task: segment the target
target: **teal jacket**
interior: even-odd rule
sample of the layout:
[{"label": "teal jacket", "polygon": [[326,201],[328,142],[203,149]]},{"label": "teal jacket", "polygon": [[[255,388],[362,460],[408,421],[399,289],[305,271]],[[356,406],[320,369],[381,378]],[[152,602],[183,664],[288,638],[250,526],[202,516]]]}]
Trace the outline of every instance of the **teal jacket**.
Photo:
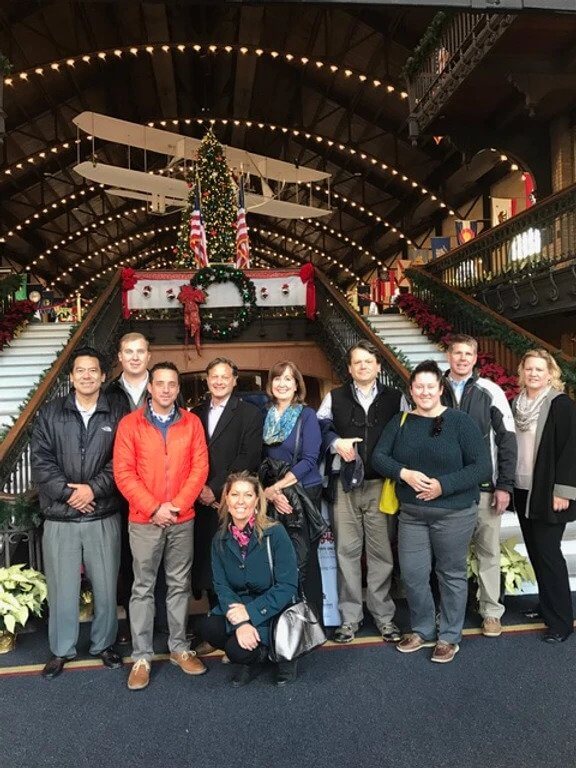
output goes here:
[{"label": "teal jacket", "polygon": [[[249,543],[246,558],[242,559],[240,547],[229,531],[216,534],[212,544],[212,565],[214,589],[218,598],[218,605],[211,611],[211,615],[225,615],[231,603],[241,603],[246,606],[251,623],[259,632],[262,644],[268,645],[269,622],[287,606],[298,599],[298,574],[295,550],[283,526],[276,524],[264,530],[260,543],[254,531]],[[266,540],[270,541],[274,574],[271,575]],[[228,630],[231,634],[235,628],[228,623]]]}]

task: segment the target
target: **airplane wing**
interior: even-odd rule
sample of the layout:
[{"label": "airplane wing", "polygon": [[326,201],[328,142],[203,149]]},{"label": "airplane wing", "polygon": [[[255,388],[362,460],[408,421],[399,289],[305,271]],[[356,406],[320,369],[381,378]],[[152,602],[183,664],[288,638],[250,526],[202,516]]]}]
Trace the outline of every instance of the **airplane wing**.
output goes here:
[{"label": "airplane wing", "polygon": [[[189,188],[186,181],[100,163],[95,164],[90,161],[85,161],[75,166],[74,171],[83,177],[111,188],[107,189],[108,193],[127,198],[143,200],[152,203],[158,198],[163,198],[167,206],[175,206],[184,207],[189,195]],[[320,217],[331,213],[330,209],[304,205],[247,192],[245,196],[246,210],[271,217],[289,219]]]},{"label": "airplane wing", "polygon": [[[166,155],[178,160],[182,159],[191,161],[195,159],[201,140],[184,136],[180,134],[117,119],[93,112],[84,112],[74,117],[73,122],[78,128],[91,135],[108,141],[123,144]],[[255,174],[267,179],[299,184],[324,180],[332,174],[304,167],[298,167],[294,164],[250,152],[234,147],[223,145],[229,166],[239,172]]]}]

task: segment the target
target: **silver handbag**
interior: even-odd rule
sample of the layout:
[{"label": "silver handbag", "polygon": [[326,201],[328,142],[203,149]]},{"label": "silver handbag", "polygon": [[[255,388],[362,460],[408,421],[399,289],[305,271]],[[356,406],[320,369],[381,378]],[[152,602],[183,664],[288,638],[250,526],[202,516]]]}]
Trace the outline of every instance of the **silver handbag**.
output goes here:
[{"label": "silver handbag", "polygon": [[[326,642],[326,637],[320,623],[313,610],[304,598],[298,602],[287,607],[271,620],[269,628],[269,659],[273,662],[291,661],[307,653]],[[266,540],[269,564],[273,582],[274,582],[274,572],[272,555],[269,536]]]}]

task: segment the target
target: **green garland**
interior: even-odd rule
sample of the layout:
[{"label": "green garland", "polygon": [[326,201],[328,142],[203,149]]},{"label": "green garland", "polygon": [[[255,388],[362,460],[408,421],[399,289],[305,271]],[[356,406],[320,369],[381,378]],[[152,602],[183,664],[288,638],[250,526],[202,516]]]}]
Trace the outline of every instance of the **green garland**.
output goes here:
[{"label": "green garland", "polygon": [[256,308],[256,292],[254,284],[242,271],[230,265],[221,265],[213,267],[207,267],[197,272],[190,282],[192,286],[206,292],[212,284],[231,282],[237,287],[243,302],[232,321],[220,320],[213,318],[206,318],[202,319],[201,333],[203,338],[215,340],[225,340],[236,338],[252,321]]},{"label": "green garland", "polygon": [[37,495],[22,494],[15,497],[13,501],[0,500],[0,530],[6,530],[12,527],[16,527],[26,529],[38,527],[42,520]]},{"label": "green garland", "polygon": [[425,61],[438,46],[442,33],[452,18],[453,14],[449,12],[439,11],[432,20],[425,33],[411,55],[407,60],[401,72],[401,76],[408,82],[412,81],[413,77],[418,73]]},{"label": "green garland", "polygon": [[13,65],[10,61],[5,55],[0,53],[0,75],[6,75],[10,74],[13,70]]},{"label": "green garland", "polygon": [[[490,337],[500,341],[509,349],[520,356],[534,348],[534,341],[526,336],[511,329],[504,323],[497,320],[487,313],[481,313],[474,306],[454,295],[450,291],[439,286],[433,281],[422,275],[411,270],[407,270],[406,274],[415,287],[425,290],[441,309],[443,316],[451,318],[455,325],[460,325],[462,320],[467,321],[473,329],[474,335]],[[558,356],[554,356],[561,370],[563,380],[571,387],[576,387],[576,368],[563,360]]]}]

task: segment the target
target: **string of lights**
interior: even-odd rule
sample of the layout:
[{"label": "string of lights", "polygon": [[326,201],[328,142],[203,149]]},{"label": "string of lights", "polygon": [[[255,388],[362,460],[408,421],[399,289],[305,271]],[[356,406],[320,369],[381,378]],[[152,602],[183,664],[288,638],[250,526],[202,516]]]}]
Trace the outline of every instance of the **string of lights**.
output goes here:
[{"label": "string of lights", "polygon": [[370,76],[364,72],[323,59],[249,45],[240,44],[204,43],[179,43],[173,42],[161,44],[137,44],[99,50],[58,59],[39,66],[32,67],[12,73],[4,77],[4,84],[10,88],[50,74],[64,72],[68,68],[96,63],[101,64],[121,59],[125,56],[136,56],[143,54],[192,53],[200,56],[224,54],[229,55],[235,53],[244,56],[255,56],[259,58],[275,60],[282,59],[294,66],[311,67],[318,71],[328,71],[335,76],[340,76],[348,80],[354,80],[393,95],[404,101],[408,98],[407,92],[398,88],[393,84]]}]

